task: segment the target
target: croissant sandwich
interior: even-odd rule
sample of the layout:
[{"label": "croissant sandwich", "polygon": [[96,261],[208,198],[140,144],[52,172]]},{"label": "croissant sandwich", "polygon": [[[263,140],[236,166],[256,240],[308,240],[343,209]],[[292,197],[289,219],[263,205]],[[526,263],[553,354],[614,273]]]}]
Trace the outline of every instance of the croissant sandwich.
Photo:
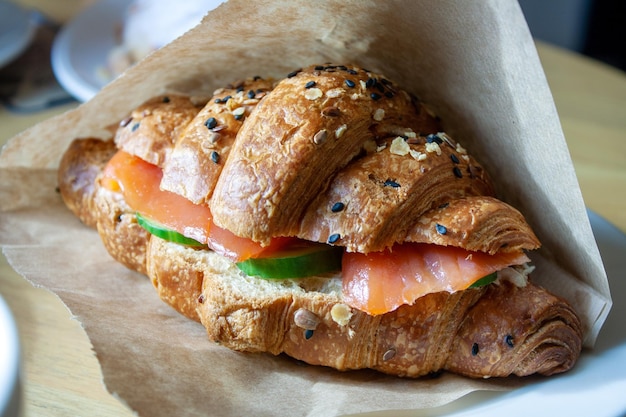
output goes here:
[{"label": "croissant sandwich", "polygon": [[297,70],[280,80],[253,77],[218,90],[209,98],[172,94],[151,98],[110,129],[111,139],[84,138],[75,140],[64,154],[59,170],[59,188],[66,205],[86,224],[97,229],[108,252],[119,262],[149,277],[161,299],[183,315],[205,326],[209,339],[234,350],[287,355],[304,362],[343,370],[370,369],[407,378],[447,371],[475,378],[557,374],[572,369],[581,351],[582,330],[579,318],[567,301],[534,284],[529,277],[533,268],[526,254],[541,244],[520,212],[494,196],[494,186],[485,168],[442,128],[440,120],[417,99],[380,74],[354,66],[318,65]]}]

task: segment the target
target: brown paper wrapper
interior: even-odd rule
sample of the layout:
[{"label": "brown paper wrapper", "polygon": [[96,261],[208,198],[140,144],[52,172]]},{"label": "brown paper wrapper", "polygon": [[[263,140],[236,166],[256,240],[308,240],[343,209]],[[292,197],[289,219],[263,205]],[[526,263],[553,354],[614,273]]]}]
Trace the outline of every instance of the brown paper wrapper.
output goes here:
[{"label": "brown paper wrapper", "polygon": [[324,416],[390,409],[411,409],[440,406],[477,390],[505,390],[534,382],[536,378],[472,380],[445,373],[432,379],[406,380],[364,371],[346,373],[303,365],[288,358],[233,352],[208,342],[203,327],[182,317],[159,300],[149,281],[117,264],[107,255],[95,231],[85,227],[64,207],[56,190],[56,169],[61,155],[75,137],[106,136],[105,127],[122,119],[130,110],[155,94],[174,92],[204,94],[235,80],[254,75],[279,78],[300,67],[319,62],[353,63],[384,74],[424,100],[443,119],[446,130],[478,158],[497,181],[498,194],[523,212],[541,240],[544,248],[530,255],[537,266],[534,279],[574,304],[585,325],[585,347],[591,348],[612,304],[608,284],[549,89],[520,7],[514,0],[473,2],[443,1],[378,1],[337,0],[317,2],[294,0],[289,2],[232,0],[208,14],[200,25],[136,65],[79,108],[35,126],[11,139],[0,156],[0,242],[11,265],[28,280],[57,294],[81,322],[95,349],[108,390],[144,416],[195,415],[277,415]]}]

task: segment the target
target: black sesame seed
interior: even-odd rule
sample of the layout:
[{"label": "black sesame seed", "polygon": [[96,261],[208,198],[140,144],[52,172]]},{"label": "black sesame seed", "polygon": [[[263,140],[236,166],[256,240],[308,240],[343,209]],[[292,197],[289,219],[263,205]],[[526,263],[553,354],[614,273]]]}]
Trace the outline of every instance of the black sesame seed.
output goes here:
[{"label": "black sesame seed", "polygon": [[385,97],[389,98],[393,98],[394,97],[394,93],[390,91],[388,91],[384,93]]},{"label": "black sesame seed", "polygon": [[316,82],[314,81],[310,81],[305,84],[305,88],[308,89],[316,86]]},{"label": "black sesame seed", "polygon": [[347,72],[352,75],[357,75],[358,73],[357,71],[352,69],[348,69]]},{"label": "black sesame seed", "polygon": [[455,154],[451,154],[450,157],[453,163],[457,164],[461,163],[460,162],[458,158]]},{"label": "black sesame seed", "polygon": [[438,144],[442,144],[443,142],[443,140],[436,134],[429,134],[426,138],[426,142],[428,143],[432,143],[434,142]]},{"label": "black sesame seed", "polygon": [[507,335],[505,338],[505,342],[509,347],[513,348],[514,346],[514,340],[512,335]]},{"label": "black sesame seed", "polygon": [[218,152],[216,151],[212,151],[210,156],[212,161],[217,164],[219,161],[220,156]]},{"label": "black sesame seed", "polygon": [[309,339],[313,336],[314,332],[313,330],[308,329],[304,331],[304,336],[307,341]]},{"label": "black sesame seed", "polygon": [[328,241],[329,244],[333,244],[337,242],[340,238],[340,234],[336,233],[329,236]]},{"label": "black sesame seed", "polygon": [[137,130],[139,128],[140,124],[138,121],[137,123],[136,123],[132,126],[131,131],[133,132]]},{"label": "black sesame seed", "polygon": [[373,99],[375,101],[379,100],[382,97],[379,94],[375,93],[371,93],[370,95],[371,99]]},{"label": "black sesame seed", "polygon": [[380,83],[376,83],[375,86],[379,91],[379,92],[384,93],[385,89],[384,85]]},{"label": "black sesame seed", "polygon": [[400,184],[393,180],[389,179],[387,179],[384,184],[384,186],[389,186],[395,188],[399,188],[400,186]]},{"label": "black sesame seed", "polygon": [[228,96],[225,96],[222,100],[223,103],[225,103],[233,97],[230,95],[226,95]]},{"label": "black sesame seed", "polygon": [[235,120],[239,120],[243,119],[244,115],[245,114],[236,114],[238,115],[234,115]]},{"label": "black sesame seed", "polygon": [[384,78],[382,78],[381,81],[382,84],[386,85],[390,85],[392,84],[391,81],[388,80]]},{"label": "black sesame seed", "polygon": [[255,96],[255,92],[253,90],[249,90],[247,94],[247,97],[251,99],[253,99]]},{"label": "black sesame seed", "polygon": [[163,103],[168,103],[170,102],[170,98],[168,96],[164,96],[162,100]]},{"label": "black sesame seed", "polygon": [[444,203],[438,206],[439,209],[443,209],[448,207],[450,203],[449,202],[445,202],[447,203]]},{"label": "black sesame seed", "polygon": [[367,89],[375,85],[377,82],[375,78],[373,78],[369,77],[365,84]]},{"label": "black sesame seed", "polygon": [[300,69],[293,71],[288,74],[287,77],[287,78],[291,78],[295,76],[300,72],[301,72],[301,69]]},{"label": "black sesame seed", "polygon": [[463,176],[461,170],[457,167],[455,166],[453,169],[453,171],[454,175],[458,178],[462,178]]},{"label": "black sesame seed", "polygon": [[263,79],[262,78],[261,76],[257,75],[253,77],[253,80],[256,81]]},{"label": "black sesame seed", "polygon": [[355,87],[355,85],[354,81],[347,79],[345,81],[346,87],[347,85],[350,89],[351,88]]},{"label": "black sesame seed", "polygon": [[473,357],[474,356],[478,355],[479,351],[479,347],[477,343],[475,343],[472,345],[472,349],[471,353]]},{"label": "black sesame seed", "polygon": [[331,211],[335,213],[340,212],[344,209],[345,206],[344,203],[340,202],[335,202],[331,208]]},{"label": "black sesame seed", "polygon": [[324,70],[324,66],[318,65],[313,68],[318,71]]},{"label": "black sesame seed", "polygon": [[242,86],[240,86],[236,89],[237,93],[243,92],[244,88],[243,84]]},{"label": "black sesame seed", "polygon": [[217,125],[217,120],[213,117],[209,117],[205,122],[205,126],[209,129],[214,129]]},{"label": "black sesame seed", "polygon": [[447,233],[447,228],[444,226],[438,223],[436,225],[436,229],[439,234],[444,235]]}]

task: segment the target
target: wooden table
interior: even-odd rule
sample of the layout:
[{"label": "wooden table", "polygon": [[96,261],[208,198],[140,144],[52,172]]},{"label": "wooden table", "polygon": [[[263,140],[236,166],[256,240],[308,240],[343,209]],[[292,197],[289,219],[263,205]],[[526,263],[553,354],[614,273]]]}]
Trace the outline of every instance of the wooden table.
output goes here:
[{"label": "wooden table", "polygon": [[[34,288],[12,270],[2,256],[0,260],[0,292],[14,313],[21,336],[23,359],[23,416],[129,416],[134,415],[107,392],[101,382],[99,364],[90,349],[90,343],[78,323],[72,319],[64,305],[53,295],[43,290]],[[553,93],[587,206],[626,232],[626,75],[619,71],[569,52],[540,44],[539,51]],[[29,116],[17,116],[0,109],[0,145],[14,134],[37,122],[72,107],[68,105],[51,111]]]}]

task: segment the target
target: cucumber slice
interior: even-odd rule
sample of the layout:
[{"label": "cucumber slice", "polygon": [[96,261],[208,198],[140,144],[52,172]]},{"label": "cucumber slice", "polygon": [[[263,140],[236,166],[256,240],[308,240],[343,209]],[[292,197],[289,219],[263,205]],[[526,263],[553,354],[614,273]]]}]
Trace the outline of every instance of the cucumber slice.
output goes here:
[{"label": "cucumber slice", "polygon": [[205,245],[191,238],[189,238],[156,222],[145,217],[139,213],[136,213],[137,223],[151,234],[168,241],[188,246],[199,247],[205,247]]},{"label": "cucumber slice", "polygon": [[339,247],[309,242],[305,244],[287,248],[274,254],[270,257],[258,258],[253,258],[237,263],[238,268],[247,275],[270,279],[302,278],[321,274],[329,272],[341,270],[341,264],[343,249]]},{"label": "cucumber slice", "polygon": [[497,272],[494,272],[475,281],[469,288],[477,288],[488,285],[489,284],[493,282],[497,279]]}]

